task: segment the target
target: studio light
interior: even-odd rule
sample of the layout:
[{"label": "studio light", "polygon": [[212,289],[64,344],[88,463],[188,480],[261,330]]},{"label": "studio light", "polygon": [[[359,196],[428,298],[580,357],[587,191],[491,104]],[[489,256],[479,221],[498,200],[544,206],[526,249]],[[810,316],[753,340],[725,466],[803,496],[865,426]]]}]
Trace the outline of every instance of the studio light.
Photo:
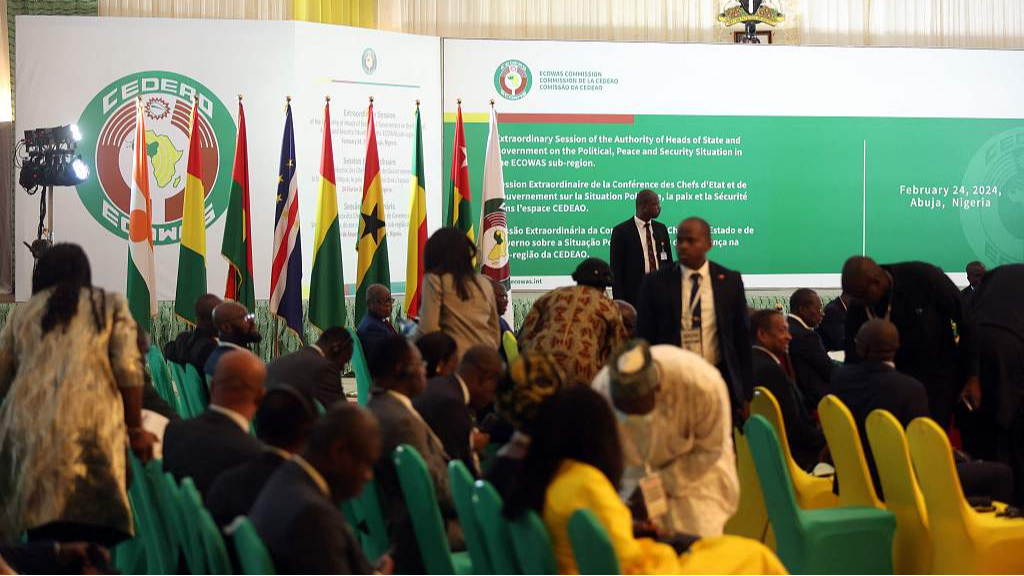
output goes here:
[{"label": "studio light", "polygon": [[50,128],[26,130],[23,139],[18,146],[16,163],[21,169],[19,184],[32,195],[38,187],[57,186],[74,186],[88,178],[90,172],[88,167],[77,153],[77,146],[82,137],[80,130],[77,125],[72,124]]}]

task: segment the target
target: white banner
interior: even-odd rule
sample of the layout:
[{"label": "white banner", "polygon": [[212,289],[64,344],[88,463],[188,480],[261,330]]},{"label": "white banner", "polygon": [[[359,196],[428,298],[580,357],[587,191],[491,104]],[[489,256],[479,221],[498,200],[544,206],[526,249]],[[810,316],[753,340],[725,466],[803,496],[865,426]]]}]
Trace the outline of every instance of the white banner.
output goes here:
[{"label": "white banner", "polygon": [[[440,226],[441,69],[439,39],[336,26],[286,22],[103,18],[17,17],[16,132],[77,122],[84,136],[78,149],[92,170],[89,180],[76,188],[54,189],[54,240],[80,243],[90,257],[95,285],[122,292],[126,282],[128,189],[134,128],[133,102],[141,94],[146,110],[154,217],[158,299],[174,299],[181,209],[187,164],[188,112],[194,93],[200,96],[204,180],[207,188],[207,246],[208,290],[219,295],[224,291],[227,265],[220,253],[232,170],[237,114],[237,95],[244,95],[248,141],[255,288],[257,299],[268,299],[275,204],[286,96],[292,96],[299,189],[304,283],[308,286],[316,215],[324,98],[331,96],[332,126],[345,278],[350,285],[356,281],[355,235],[362,188],[367,100],[374,96],[392,281],[397,292],[404,283],[415,100],[422,101],[429,231]],[[29,298],[33,260],[21,242],[35,240],[39,203],[18,187],[16,191],[16,296],[19,301]]]}]

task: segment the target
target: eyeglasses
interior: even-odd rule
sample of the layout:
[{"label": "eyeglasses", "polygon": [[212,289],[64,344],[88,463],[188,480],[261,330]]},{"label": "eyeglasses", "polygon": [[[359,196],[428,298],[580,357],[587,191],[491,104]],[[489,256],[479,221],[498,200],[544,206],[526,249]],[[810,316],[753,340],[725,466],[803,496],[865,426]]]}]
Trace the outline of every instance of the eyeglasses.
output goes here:
[{"label": "eyeglasses", "polygon": [[256,317],[255,313],[248,313],[243,317],[243,321],[247,322],[248,323],[254,323],[256,319]]}]

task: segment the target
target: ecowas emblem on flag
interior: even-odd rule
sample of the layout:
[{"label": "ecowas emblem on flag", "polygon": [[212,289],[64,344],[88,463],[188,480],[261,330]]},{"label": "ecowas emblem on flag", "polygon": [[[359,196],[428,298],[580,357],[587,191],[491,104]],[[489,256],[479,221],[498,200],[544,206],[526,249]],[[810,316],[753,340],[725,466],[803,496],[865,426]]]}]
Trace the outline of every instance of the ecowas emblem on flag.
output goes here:
[{"label": "ecowas emblem on flag", "polygon": [[525,63],[519,60],[507,60],[499,65],[495,72],[494,79],[494,85],[497,92],[504,98],[512,101],[521,99],[526,96],[532,86],[532,73]]},{"label": "ecowas emblem on flag", "polygon": [[225,212],[228,202],[235,123],[229,111],[213,92],[191,78],[166,71],[145,71],[126,76],[112,83],[99,92],[86,107],[78,121],[84,138],[78,151],[97,177],[77,185],[78,195],[90,214],[110,232],[124,238],[128,237],[135,121],[135,99],[141,95],[146,125],[146,155],[149,161],[149,183],[152,200],[153,240],[156,245],[180,242],[189,138],[189,118],[194,96],[199,95],[199,127],[201,138],[206,225],[210,225]]}]

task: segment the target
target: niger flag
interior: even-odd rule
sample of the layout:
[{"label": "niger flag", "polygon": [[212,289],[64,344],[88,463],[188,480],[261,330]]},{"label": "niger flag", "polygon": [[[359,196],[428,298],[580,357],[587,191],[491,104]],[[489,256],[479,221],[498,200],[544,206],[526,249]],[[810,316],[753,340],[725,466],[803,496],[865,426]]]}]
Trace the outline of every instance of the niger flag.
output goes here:
[{"label": "niger flag", "polygon": [[200,296],[207,292],[206,266],[205,191],[202,179],[201,133],[198,123],[198,98],[197,96],[191,114],[187,174],[184,195],[175,305],[175,313],[191,325],[196,325],[195,304]]},{"label": "niger flag", "polygon": [[461,107],[461,100],[459,100],[451,172],[451,181],[449,195],[449,207],[444,226],[455,227],[464,231],[471,241],[475,243],[475,232],[472,220],[471,207],[472,196],[470,186],[468,163]]},{"label": "niger flag", "polygon": [[157,313],[154,249],[152,234],[152,204],[149,189],[148,163],[146,133],[142,100],[140,96],[136,105],[136,130],[134,143],[129,226],[129,247],[126,294],[130,310],[139,327],[151,333],[152,319]]},{"label": "niger flag", "polygon": [[358,263],[357,268],[357,287],[355,303],[355,323],[358,327],[367,309],[366,294],[368,287],[374,284],[381,284],[390,288],[390,279],[383,195],[373,111],[373,104],[371,99],[368,112],[367,142],[362,199],[357,240]]}]

